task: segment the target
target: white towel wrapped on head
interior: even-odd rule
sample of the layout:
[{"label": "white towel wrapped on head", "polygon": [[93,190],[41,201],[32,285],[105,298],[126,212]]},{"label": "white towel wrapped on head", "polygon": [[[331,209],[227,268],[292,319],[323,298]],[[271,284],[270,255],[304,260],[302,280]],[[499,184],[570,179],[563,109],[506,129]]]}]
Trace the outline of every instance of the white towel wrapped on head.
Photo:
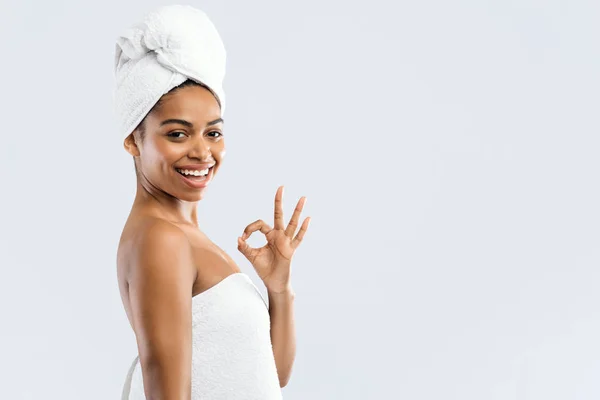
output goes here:
[{"label": "white towel wrapped on head", "polygon": [[190,6],[173,5],[161,7],[147,14],[142,21],[125,30],[117,39],[115,58],[115,103],[120,132],[123,139],[131,133],[163,95],[189,78],[209,88],[220,103],[222,114],[225,108],[225,96],[222,85],[225,73],[226,52],[220,36],[212,22],[204,12]]}]

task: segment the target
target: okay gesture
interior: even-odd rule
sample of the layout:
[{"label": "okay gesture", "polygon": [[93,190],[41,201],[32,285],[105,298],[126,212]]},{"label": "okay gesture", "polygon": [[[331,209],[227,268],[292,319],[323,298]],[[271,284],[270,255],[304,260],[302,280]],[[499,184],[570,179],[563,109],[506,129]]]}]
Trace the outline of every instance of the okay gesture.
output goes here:
[{"label": "okay gesture", "polygon": [[[297,229],[300,215],[307,198],[303,196],[297,204],[287,227],[284,227],[283,212],[282,208],[283,186],[279,186],[275,196],[274,219],[274,228],[272,228],[262,220],[258,220],[248,225],[245,229],[242,236],[238,238],[238,250],[249,260],[269,291],[273,293],[281,293],[291,290],[290,280],[291,270],[291,261],[295,251],[302,241],[310,221],[310,216],[304,220],[298,233],[294,236]],[[266,236],[267,244],[260,248],[252,248],[245,242],[254,231],[259,231]]]}]

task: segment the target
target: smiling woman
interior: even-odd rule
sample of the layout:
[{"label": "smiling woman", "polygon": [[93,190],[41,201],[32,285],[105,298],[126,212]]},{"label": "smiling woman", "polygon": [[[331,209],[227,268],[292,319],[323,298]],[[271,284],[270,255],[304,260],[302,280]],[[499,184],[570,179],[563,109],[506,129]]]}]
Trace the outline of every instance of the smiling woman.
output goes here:
[{"label": "smiling woman", "polygon": [[[136,197],[122,233],[117,254],[117,271],[121,298],[137,342],[138,353],[131,365],[123,387],[122,399],[251,399],[270,400],[281,399],[281,389],[289,380],[295,356],[295,335],[293,309],[294,293],[290,282],[291,260],[308,227],[307,217],[296,234],[305,198],[301,198],[287,226],[283,222],[282,202],[283,186],[275,194],[274,228],[260,220],[248,225],[237,241],[239,251],[248,259],[267,288],[268,304],[246,274],[242,273],[233,260],[204,234],[198,224],[197,207],[225,158],[225,138],[223,129],[225,52],[220,38],[213,25],[203,12],[187,6],[167,6],[153,11],[118,38],[116,52],[116,101],[124,148],[133,157],[137,180]],[[258,229],[267,237],[267,245],[258,249],[250,248],[244,241]]]},{"label": "smiling woman", "polygon": [[225,155],[225,145],[221,110],[217,100],[210,90],[204,85],[189,79],[162,96],[159,102],[124,141],[125,149],[133,156],[138,183],[148,187],[147,191],[151,191],[150,181],[160,183],[160,187],[168,190],[174,197],[191,202],[202,200],[204,190],[188,190],[206,188],[216,173]]}]

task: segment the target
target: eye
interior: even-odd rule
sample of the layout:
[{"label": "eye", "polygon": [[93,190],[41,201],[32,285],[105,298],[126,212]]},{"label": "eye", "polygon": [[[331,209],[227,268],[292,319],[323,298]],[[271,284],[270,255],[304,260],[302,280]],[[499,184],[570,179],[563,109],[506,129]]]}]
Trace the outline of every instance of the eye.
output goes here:
[{"label": "eye", "polygon": [[215,137],[220,137],[224,135],[221,132],[217,131],[212,131],[208,133],[210,134],[208,135],[212,134],[216,134],[219,136],[212,136]]},{"label": "eye", "polygon": [[181,135],[185,135],[185,133],[180,131],[175,131],[177,132],[170,132],[166,135],[169,137],[177,138],[181,138],[184,136],[175,136],[181,134]]}]

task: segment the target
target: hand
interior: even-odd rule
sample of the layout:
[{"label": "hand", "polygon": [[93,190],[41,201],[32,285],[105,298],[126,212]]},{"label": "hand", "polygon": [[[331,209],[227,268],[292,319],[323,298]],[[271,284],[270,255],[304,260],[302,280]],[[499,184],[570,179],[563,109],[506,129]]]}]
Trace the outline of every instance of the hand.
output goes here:
[{"label": "hand", "polygon": [[[293,237],[298,225],[298,220],[306,200],[306,196],[300,199],[286,228],[284,226],[282,204],[283,186],[279,186],[275,198],[274,221],[274,228],[272,228],[262,220],[257,220],[246,227],[242,236],[238,238],[238,249],[251,263],[269,291],[273,293],[281,293],[291,290],[290,280],[291,270],[291,261],[295,251],[302,241],[310,221],[310,217],[306,218],[297,234]],[[246,239],[250,237],[252,233],[259,230],[266,236],[267,244],[260,248],[252,248],[246,243]]]}]

